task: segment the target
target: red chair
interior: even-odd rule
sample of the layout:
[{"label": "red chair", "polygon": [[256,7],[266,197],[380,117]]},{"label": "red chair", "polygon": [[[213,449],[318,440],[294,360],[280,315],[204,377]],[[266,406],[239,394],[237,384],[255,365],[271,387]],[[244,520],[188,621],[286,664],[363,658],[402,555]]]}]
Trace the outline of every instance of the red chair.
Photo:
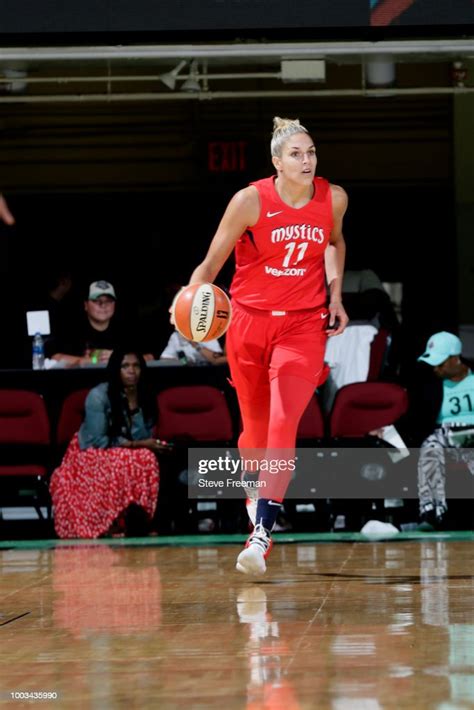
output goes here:
[{"label": "red chair", "polygon": [[[386,515],[384,504],[386,498],[404,498],[406,490],[412,485],[410,472],[392,468],[396,466],[385,453],[380,456],[376,451],[386,449],[386,443],[377,437],[369,437],[369,432],[393,424],[408,410],[408,398],[406,390],[397,384],[382,382],[361,382],[347,385],[338,390],[330,416],[329,429],[334,445],[340,448],[331,473],[328,479],[331,485],[326,492],[332,510],[331,517],[335,520],[340,512],[346,517],[346,530],[359,530],[367,520],[375,518],[384,520]],[[369,469],[376,470],[381,480],[372,480],[366,476]],[[357,456],[354,449],[361,449]],[[342,492],[335,496],[334,491]],[[345,456],[344,449],[348,452]]]},{"label": "red chair", "polygon": [[[214,446],[230,445],[234,437],[231,417],[224,393],[215,387],[204,385],[175,386],[157,394],[158,420],[156,431],[158,437],[176,444],[171,457],[163,456],[159,460],[162,472],[158,505],[157,519],[164,528],[185,533],[196,532],[202,501],[190,501],[185,483],[180,477],[188,470],[188,445],[199,447],[207,444]],[[226,504],[232,505],[233,501],[221,501],[218,508],[217,501],[212,501],[212,508],[217,518],[216,524],[222,525],[224,520],[234,520],[234,513],[230,514]]]},{"label": "red chair", "polygon": [[381,328],[377,333],[372,341],[370,350],[369,369],[367,377],[367,381],[370,382],[378,380],[382,372],[389,345],[390,337],[390,333],[387,329]]},{"label": "red chair", "polygon": [[47,477],[50,451],[50,424],[43,398],[38,393],[22,390],[0,390],[0,474],[2,490],[2,505],[13,500],[17,504],[26,498],[21,492],[26,482],[35,486],[31,503],[40,517],[44,518],[41,511],[41,498],[50,510],[50,501],[46,494],[45,482]]},{"label": "red chair", "polygon": [[63,401],[56,430],[56,443],[60,450],[65,450],[74,435],[78,430],[84,418],[85,408],[85,401],[90,390],[88,389],[81,389],[70,393]]},{"label": "red chair", "polygon": [[233,439],[233,429],[231,415],[223,392],[214,387],[205,385],[175,386],[157,394],[158,417],[157,432],[158,437],[167,441],[228,442]]},{"label": "red chair", "polygon": [[396,383],[375,382],[352,383],[340,389],[337,393],[331,413],[329,426],[331,438],[357,438],[367,436],[370,431],[392,424],[407,412],[408,404],[408,396],[406,390]]},{"label": "red chair", "polygon": [[[297,475],[296,489],[294,483],[290,484],[288,495],[284,505],[284,517],[288,519],[296,531],[316,531],[327,517],[325,508],[327,503],[320,501],[317,505],[317,513],[313,502],[314,496],[311,489],[314,489],[313,473],[314,469],[314,448],[321,446],[325,435],[325,424],[317,395],[314,393],[303,414],[298,427],[296,440],[297,446],[300,450],[297,455],[300,464],[305,461]],[[301,448],[309,452],[311,462],[308,470],[308,459],[305,459],[305,452]],[[308,514],[308,503],[312,503],[313,511]],[[300,506],[303,506],[304,513],[299,513]]]},{"label": "red chair", "polygon": [[317,397],[316,395],[313,395],[300,421],[297,433],[297,441],[300,442],[324,438],[324,421]]}]

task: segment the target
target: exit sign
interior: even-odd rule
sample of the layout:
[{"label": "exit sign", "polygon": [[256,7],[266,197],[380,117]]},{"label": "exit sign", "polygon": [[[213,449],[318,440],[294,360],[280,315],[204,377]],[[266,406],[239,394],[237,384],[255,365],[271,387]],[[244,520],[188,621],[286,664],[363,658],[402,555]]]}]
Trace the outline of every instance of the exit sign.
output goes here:
[{"label": "exit sign", "polygon": [[247,171],[247,141],[213,141],[208,143],[208,170],[212,173],[235,173]]}]

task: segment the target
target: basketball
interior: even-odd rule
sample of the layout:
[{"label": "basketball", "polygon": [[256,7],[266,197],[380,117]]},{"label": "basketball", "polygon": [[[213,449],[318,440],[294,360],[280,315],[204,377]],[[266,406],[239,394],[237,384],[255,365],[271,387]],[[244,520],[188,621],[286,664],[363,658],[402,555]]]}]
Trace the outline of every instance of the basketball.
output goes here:
[{"label": "basketball", "polygon": [[220,337],[225,333],[231,321],[232,309],[229,298],[223,290],[213,284],[205,283],[195,283],[184,288],[175,297],[172,307],[172,314],[176,329],[183,336],[189,340],[196,342],[206,342]]}]

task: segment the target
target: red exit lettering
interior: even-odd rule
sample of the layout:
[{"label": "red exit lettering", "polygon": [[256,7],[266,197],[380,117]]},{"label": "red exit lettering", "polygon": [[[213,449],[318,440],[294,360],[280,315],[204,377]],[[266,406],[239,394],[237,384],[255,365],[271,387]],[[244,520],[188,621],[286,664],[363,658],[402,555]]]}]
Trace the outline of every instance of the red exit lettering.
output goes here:
[{"label": "red exit lettering", "polygon": [[246,155],[247,141],[221,141],[219,142],[209,142],[208,147],[208,170],[211,172],[241,172],[246,170],[247,166],[247,159]]}]

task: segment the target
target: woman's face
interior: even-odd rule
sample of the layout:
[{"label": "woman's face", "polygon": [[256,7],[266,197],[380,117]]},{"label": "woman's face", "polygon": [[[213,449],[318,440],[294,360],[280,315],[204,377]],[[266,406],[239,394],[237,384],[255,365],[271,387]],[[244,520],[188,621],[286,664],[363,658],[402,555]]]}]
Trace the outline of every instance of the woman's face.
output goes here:
[{"label": "woman's face", "polygon": [[141,369],[138,357],[134,354],[126,354],[123,359],[121,365],[121,369],[120,371],[122,384],[126,387],[135,386],[137,385],[141,374]]},{"label": "woman's face", "polygon": [[283,145],[281,157],[273,157],[273,163],[279,174],[286,179],[303,185],[312,183],[315,174],[317,162],[316,151],[314,144],[310,136],[305,133],[299,133],[289,137]]}]

